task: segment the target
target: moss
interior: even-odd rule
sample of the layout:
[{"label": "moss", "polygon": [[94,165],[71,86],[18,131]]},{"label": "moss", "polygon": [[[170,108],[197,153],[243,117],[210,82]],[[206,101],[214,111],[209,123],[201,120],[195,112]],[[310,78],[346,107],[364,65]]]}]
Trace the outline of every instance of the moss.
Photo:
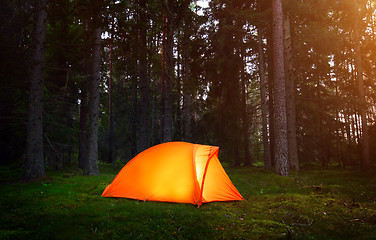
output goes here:
[{"label": "moss", "polygon": [[[295,173],[290,177],[281,177],[271,172],[258,168],[225,168],[235,185],[245,198],[245,201],[235,202],[217,202],[205,204],[199,208],[189,204],[146,202],[117,198],[104,198],[100,197],[103,190],[112,180],[117,173],[107,169],[101,176],[84,176],[79,171],[65,172],[48,172],[49,178],[26,184],[16,182],[18,173],[6,173],[7,182],[3,181],[0,191],[0,239],[350,239],[372,239],[376,234],[376,198],[375,177],[364,178],[359,172],[346,170],[313,170]],[[7,168],[0,172],[17,171]]]}]

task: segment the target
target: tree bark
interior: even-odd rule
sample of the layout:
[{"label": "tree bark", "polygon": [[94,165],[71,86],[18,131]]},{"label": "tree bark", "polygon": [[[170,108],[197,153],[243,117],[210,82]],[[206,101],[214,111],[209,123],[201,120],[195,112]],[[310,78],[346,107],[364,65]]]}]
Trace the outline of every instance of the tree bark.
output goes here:
[{"label": "tree bark", "polygon": [[164,4],[163,0],[162,1],[163,14],[162,25],[162,37],[161,66],[161,87],[160,85],[161,92],[161,96],[160,100],[161,104],[160,113],[160,137],[162,143],[164,140],[164,128],[165,120],[164,116],[165,108],[165,88],[166,68],[166,20],[166,8],[167,8]]},{"label": "tree bark", "polygon": [[[191,107],[192,99],[189,87],[190,77],[190,64],[189,53],[187,53],[183,59],[184,63],[183,84],[183,122],[184,140],[186,141],[190,141],[192,140],[191,119]],[[184,50],[182,51],[186,51],[188,50]]]},{"label": "tree bark", "polygon": [[[341,124],[341,118],[339,114],[339,107],[337,106],[335,106],[335,124],[336,148],[336,158],[338,162],[338,167],[341,167],[341,163],[342,161],[344,168],[345,166],[345,165],[343,161],[343,156],[342,152],[341,139],[343,139],[343,136],[340,136]],[[339,95],[338,94],[338,79],[336,79],[335,84],[335,95],[338,100]],[[336,66],[336,64],[333,65]]]},{"label": "tree bark", "polygon": [[242,102],[242,118],[243,124],[242,128],[243,136],[244,160],[244,165],[247,166],[251,166],[252,164],[252,159],[250,153],[250,142],[249,125],[249,121],[247,107],[247,84],[245,70],[245,60],[246,62],[245,55],[245,50],[243,44],[241,47],[241,54],[243,65],[241,71],[241,88],[242,94],[241,92]]},{"label": "tree bark", "polygon": [[262,38],[261,31],[262,30],[258,29],[258,43],[259,61],[259,65],[260,87],[261,102],[262,124],[262,131],[263,147],[264,149],[263,154],[264,168],[267,170],[271,170],[272,168],[271,160],[270,155],[270,148],[268,136],[268,121],[267,117],[268,113],[268,106],[266,96],[265,75],[265,71],[264,67],[265,65],[264,58],[264,54],[262,44]]},{"label": "tree bark", "polygon": [[[162,118],[161,115],[161,111],[159,103],[158,94],[155,93],[151,95],[152,97],[152,102],[151,109],[152,107],[151,114],[151,121],[152,119],[151,128],[151,137],[152,135],[151,141],[151,145],[156,145],[156,144],[161,142],[161,137],[160,130],[161,126],[162,125],[158,124]],[[150,84],[152,84],[152,89],[159,89],[159,84],[158,86],[157,81],[154,81]]]},{"label": "tree bark", "polygon": [[149,140],[149,90],[150,86],[149,79],[147,73],[147,56],[146,29],[147,25],[146,12],[146,0],[139,0],[139,20],[140,22],[138,47],[139,49],[139,73],[140,101],[140,105],[139,128],[139,136],[138,153],[148,148]]},{"label": "tree bark", "polygon": [[138,104],[137,95],[137,80],[136,78],[132,78],[131,89],[131,109],[130,124],[131,134],[130,141],[131,149],[131,153],[132,159],[137,153],[137,127],[138,129],[137,120],[137,115],[138,115],[136,111]]},{"label": "tree bark", "polygon": [[98,7],[94,7],[94,20],[93,39],[94,39],[92,51],[92,72],[91,76],[92,78],[89,84],[89,113],[88,136],[87,156],[86,173],[88,175],[99,175],[98,162],[98,130],[99,108],[99,96],[100,74],[101,51],[100,47],[101,31],[99,25],[99,18],[100,20],[99,9],[96,8]]},{"label": "tree bark", "polygon": [[350,110],[348,107],[345,112],[345,129],[347,138],[348,148],[348,152],[346,161],[350,164],[351,164],[352,160],[352,140],[351,127],[351,123],[349,115]]},{"label": "tree bark", "polygon": [[[78,167],[83,170],[87,169],[86,168],[87,158],[87,131],[88,99],[88,84],[90,80],[90,73],[89,69],[90,63],[89,59],[90,57],[90,50],[87,50],[87,55],[84,61],[83,71],[85,75],[83,80],[80,85],[81,92],[80,93],[80,109],[79,132],[79,144]],[[87,17],[85,22],[86,40],[88,42],[90,38],[89,27],[89,17]]]},{"label": "tree bark", "polygon": [[[268,76],[267,81],[268,85],[267,89],[268,93],[268,113],[269,119],[268,117],[269,127],[269,136],[270,156],[271,166],[274,167],[275,165],[275,147],[276,143],[275,138],[275,113],[274,115],[275,110],[274,101],[275,103],[274,88],[274,76],[273,49],[273,35],[274,34],[270,33],[268,35],[268,46],[266,50],[267,62],[267,70]],[[273,31],[268,30],[271,32]]]},{"label": "tree bark", "polygon": [[291,27],[289,14],[285,14],[284,19],[284,35],[285,65],[286,91],[287,97],[286,101],[287,123],[288,147],[288,156],[289,164],[290,168],[299,171],[299,165],[296,135],[296,120],[295,97],[295,85],[293,69],[292,50]]},{"label": "tree bark", "polygon": [[275,123],[275,160],[276,172],[283,176],[289,176],[288,152],[287,131],[286,102],[285,79],[283,44],[283,21],[282,0],[273,0],[272,6],[273,16],[273,53],[274,87],[274,91]]},{"label": "tree bark", "polygon": [[[176,53],[176,60],[175,65],[176,65],[175,69],[176,73],[175,81],[173,83],[173,89],[176,89],[172,99],[173,111],[173,121],[172,125],[174,126],[173,137],[171,138],[175,139],[180,140],[183,138],[182,120],[182,104],[181,104],[183,100],[182,87],[182,56],[181,58],[182,53],[181,46],[181,42],[177,40]],[[178,34],[180,34],[180,29],[179,32]]]},{"label": "tree bark", "polygon": [[167,16],[166,33],[166,70],[164,104],[164,109],[163,142],[168,142],[172,141],[172,86],[174,75],[173,45],[174,42],[173,37],[174,28],[173,1],[169,0],[165,4]]},{"label": "tree bark", "polygon": [[43,149],[43,96],[44,74],[45,50],[46,22],[46,8],[47,0],[34,0],[34,20],[32,36],[32,56],[30,80],[30,89],[28,111],[27,138],[25,166],[25,172],[23,176],[23,180],[28,180],[40,178],[45,176]]},{"label": "tree bark", "polygon": [[87,148],[86,150],[87,144],[87,140],[86,136],[87,132],[86,130],[87,122],[87,80],[85,76],[85,80],[82,84],[80,96],[80,111],[79,132],[79,156],[78,154],[79,168],[81,169],[85,169],[86,164],[87,160]]},{"label": "tree bark", "polygon": [[358,104],[361,121],[361,137],[360,141],[361,149],[361,164],[362,170],[366,171],[371,167],[369,152],[369,137],[367,119],[367,104],[365,96],[365,92],[363,76],[363,71],[361,51],[360,22],[362,17],[360,13],[361,7],[361,2],[358,0],[356,4],[356,13],[354,30],[355,38],[355,56],[356,72],[357,86],[359,105]]},{"label": "tree bark", "polygon": [[189,1],[185,1],[184,16],[184,23],[185,29],[184,27],[183,45],[182,49],[183,57],[183,115],[183,121],[184,141],[192,141],[191,124],[191,104],[192,100],[190,88],[189,86],[191,74],[190,61],[190,43],[191,21],[189,5]]},{"label": "tree bark", "polygon": [[[113,170],[115,167],[116,162],[115,155],[114,132],[114,128],[113,107],[113,73],[112,60],[113,44],[111,39],[110,48],[110,53],[109,66],[110,69],[109,74],[109,103],[108,101],[109,107],[109,161],[112,165]],[[111,37],[112,39],[112,34]]]}]

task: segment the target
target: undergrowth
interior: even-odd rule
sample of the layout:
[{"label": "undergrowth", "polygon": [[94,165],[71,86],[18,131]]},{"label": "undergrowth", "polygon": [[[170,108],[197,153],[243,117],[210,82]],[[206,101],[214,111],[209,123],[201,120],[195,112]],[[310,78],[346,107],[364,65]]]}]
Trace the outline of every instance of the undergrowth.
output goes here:
[{"label": "undergrowth", "polygon": [[102,198],[101,194],[105,187],[111,182],[118,171],[113,171],[107,166],[102,166],[102,176],[84,176],[79,170],[49,171],[46,179],[28,183],[18,183],[19,170],[1,166],[0,189],[0,239],[376,239],[376,177],[364,177],[360,172],[339,169],[325,170],[310,170],[291,174],[291,177],[282,177],[259,168],[226,168],[229,177],[246,200],[238,202],[218,202],[205,204],[199,208],[189,204],[154,202],[147,202],[118,198]]}]

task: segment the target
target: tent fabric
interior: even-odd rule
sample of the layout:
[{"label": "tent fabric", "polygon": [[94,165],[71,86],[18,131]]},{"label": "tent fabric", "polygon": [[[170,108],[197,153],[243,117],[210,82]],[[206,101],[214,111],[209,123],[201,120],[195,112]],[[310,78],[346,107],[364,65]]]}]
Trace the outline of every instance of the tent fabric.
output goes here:
[{"label": "tent fabric", "polygon": [[191,203],[199,206],[205,203],[216,201],[232,201],[243,200],[243,198],[232,183],[219,161],[218,156],[219,148],[214,146],[195,144],[183,142],[169,142],[154,146],[140,153],[125,165],[115,178],[111,184],[107,186],[102,194],[103,197],[121,197],[149,201],[175,202],[184,203]]}]

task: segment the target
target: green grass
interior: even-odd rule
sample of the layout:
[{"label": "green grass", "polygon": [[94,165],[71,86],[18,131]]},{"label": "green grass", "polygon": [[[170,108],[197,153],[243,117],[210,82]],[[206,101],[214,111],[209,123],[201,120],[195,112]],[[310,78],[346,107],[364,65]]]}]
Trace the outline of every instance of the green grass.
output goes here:
[{"label": "green grass", "polygon": [[110,184],[117,172],[109,170],[107,166],[102,166],[102,176],[83,176],[81,172],[73,170],[61,172],[48,172],[48,178],[30,183],[20,183],[16,181],[21,174],[20,170],[7,167],[0,167],[0,239],[179,239],[376,239],[376,177],[365,177],[356,171],[334,169],[330,170],[314,170],[292,173],[290,177],[281,177],[271,172],[264,171],[260,168],[226,168],[228,175],[246,200],[238,202],[220,202],[205,204],[199,208],[189,204],[154,202],[146,202],[117,198],[104,198],[100,196],[105,187]]}]

